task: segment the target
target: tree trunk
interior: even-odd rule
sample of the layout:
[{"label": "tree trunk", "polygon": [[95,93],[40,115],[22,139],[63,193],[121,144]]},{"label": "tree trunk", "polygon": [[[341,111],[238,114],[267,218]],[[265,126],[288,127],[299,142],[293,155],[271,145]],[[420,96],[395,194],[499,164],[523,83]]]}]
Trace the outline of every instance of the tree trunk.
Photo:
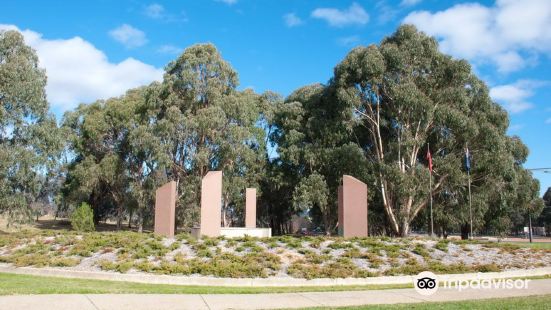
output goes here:
[{"label": "tree trunk", "polygon": [[138,232],[141,233],[143,232],[143,218],[144,217],[140,216],[138,222]]},{"label": "tree trunk", "polygon": [[401,237],[407,237],[409,233],[410,228],[410,224],[408,219],[406,218],[405,217],[402,221],[400,228],[399,235]]},{"label": "tree trunk", "polygon": [[131,229],[132,218],[133,214],[133,209],[131,209],[130,208],[129,213],[128,228]]},{"label": "tree trunk", "polygon": [[468,240],[469,236],[469,224],[464,224],[462,225],[461,226],[461,239],[464,240]]},{"label": "tree trunk", "polygon": [[122,218],[123,216],[122,207],[119,207],[118,209],[117,220],[117,224],[116,226],[117,230],[121,230],[122,228]]},{"label": "tree trunk", "polygon": [[[329,210],[326,210],[323,215],[324,219],[324,223],[325,233],[328,237],[329,236],[331,235],[331,231],[330,218]],[[326,209],[328,209],[327,207]]]}]

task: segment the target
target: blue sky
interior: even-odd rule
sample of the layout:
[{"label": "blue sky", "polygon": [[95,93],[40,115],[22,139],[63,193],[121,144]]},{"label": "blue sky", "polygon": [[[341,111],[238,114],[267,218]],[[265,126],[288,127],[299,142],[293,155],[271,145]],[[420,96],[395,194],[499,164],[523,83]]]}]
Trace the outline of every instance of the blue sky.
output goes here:
[{"label": "blue sky", "polygon": [[[19,29],[25,36],[26,41],[37,50],[42,66],[46,68],[49,79],[47,91],[52,110],[58,116],[80,103],[122,94],[127,89],[161,79],[163,67],[186,47],[199,42],[212,42],[239,73],[241,88],[252,87],[258,92],[273,90],[285,96],[298,87],[312,83],[325,82],[331,77],[333,68],[353,46],[377,43],[404,22],[414,23],[422,30],[439,38],[442,51],[470,61],[475,71],[491,87],[491,96],[510,112],[511,125],[508,133],[520,136],[531,150],[526,168],[551,167],[551,21],[551,0],[454,1],[421,0],[337,1],[248,0],[112,1],[47,1],[3,0],[0,12],[0,29]],[[542,192],[551,185],[551,174],[535,173],[542,184]]]}]

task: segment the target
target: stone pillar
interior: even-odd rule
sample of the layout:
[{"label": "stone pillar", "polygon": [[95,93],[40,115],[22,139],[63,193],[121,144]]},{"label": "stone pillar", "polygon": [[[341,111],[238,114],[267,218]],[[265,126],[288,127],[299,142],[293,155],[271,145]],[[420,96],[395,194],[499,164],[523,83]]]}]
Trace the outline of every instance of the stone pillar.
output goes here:
[{"label": "stone pillar", "polygon": [[256,192],[256,188],[247,188],[246,191],[246,197],[245,220],[245,227],[248,228],[256,228],[256,199],[257,201]]},{"label": "stone pillar", "polygon": [[221,221],[222,186],[222,171],[210,171],[202,178],[201,197],[200,231],[200,236],[217,237],[220,235]]},{"label": "stone pillar", "polygon": [[174,237],[175,229],[175,209],[177,192],[176,183],[177,182],[171,181],[156,190],[155,211],[154,233],[168,237]]},{"label": "stone pillar", "polygon": [[367,218],[368,214],[367,195],[367,185],[364,183],[351,176],[345,175],[343,177],[343,185],[338,188],[338,232],[340,236],[347,237],[368,237],[368,222]]}]

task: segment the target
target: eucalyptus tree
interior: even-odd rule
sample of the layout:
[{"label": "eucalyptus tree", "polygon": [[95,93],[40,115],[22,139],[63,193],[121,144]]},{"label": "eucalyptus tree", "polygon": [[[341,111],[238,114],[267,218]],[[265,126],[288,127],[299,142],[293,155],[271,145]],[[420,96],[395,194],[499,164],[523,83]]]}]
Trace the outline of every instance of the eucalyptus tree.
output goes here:
[{"label": "eucalyptus tree", "polygon": [[311,215],[320,214],[319,222],[328,234],[334,230],[337,220],[337,188],[344,174],[350,174],[364,180],[368,177],[364,158],[361,149],[355,144],[351,140],[343,122],[342,110],[335,99],[334,89],[320,84],[315,84],[303,87],[295,91],[283,102],[278,105],[273,118],[274,130],[271,134],[271,138],[277,146],[279,157],[284,164],[278,164],[287,175],[288,180],[286,186],[292,193],[292,202],[296,211],[311,211]]},{"label": "eucalyptus tree", "polygon": [[117,228],[121,228],[123,218],[128,217],[131,222],[133,211],[137,213],[138,230],[142,231],[145,218],[151,218],[155,190],[162,180],[158,172],[163,160],[159,139],[156,137],[150,120],[151,116],[146,104],[146,100],[157,84],[129,90],[124,96],[98,101],[88,105],[81,105],[74,111],[66,113],[64,117],[64,126],[70,130],[70,149],[74,157],[73,161],[69,164],[69,168],[65,191],[70,201],[77,205],[86,200],[93,208],[96,221],[109,216],[117,218]]},{"label": "eucalyptus tree", "polygon": [[120,228],[125,211],[125,206],[127,202],[127,185],[129,181],[124,165],[124,155],[127,151],[129,122],[132,117],[132,107],[126,104],[119,98],[113,98],[106,100],[100,100],[88,105],[80,105],[75,111],[67,112],[64,117],[64,126],[72,131],[70,139],[70,149],[74,157],[73,161],[69,165],[66,186],[66,191],[70,200],[77,204],[83,201],[89,202],[93,209],[96,222],[103,218],[110,216],[117,218],[117,226]]},{"label": "eucalyptus tree", "polygon": [[549,187],[544,194],[543,199],[544,203],[544,207],[537,221],[538,225],[541,226],[545,227],[547,237],[551,234],[551,187]]},{"label": "eucalyptus tree", "polygon": [[[253,185],[257,183],[264,162],[265,146],[265,133],[258,125],[262,118],[265,101],[262,97],[249,90],[237,91],[238,76],[229,63],[223,59],[213,44],[199,44],[188,48],[175,60],[168,64],[163,82],[148,100],[149,107],[154,113],[155,133],[159,138],[168,164],[164,167],[168,179],[177,181],[179,190],[178,209],[179,224],[188,227],[194,224],[198,217],[201,179],[210,170],[224,170],[225,193],[224,214],[233,213],[236,207],[242,206],[239,198],[247,184]],[[233,191],[239,189],[241,194]]]},{"label": "eucalyptus tree", "polygon": [[457,205],[462,229],[468,225],[467,174],[462,170],[465,151],[468,148],[473,157],[473,167],[471,171],[473,190],[472,198],[474,218],[480,227],[492,193],[505,187],[503,180],[515,175],[515,156],[508,147],[511,142],[506,132],[509,123],[506,111],[490,99],[487,86],[472,72],[468,62],[455,59],[438,51],[437,41],[409,25],[403,25],[393,34],[378,44],[353,49],[335,69],[335,74],[332,84],[336,89],[337,97],[343,108],[349,112],[347,121],[351,131],[357,136],[375,181],[372,185],[378,190],[389,225],[394,234],[404,236],[410,232],[411,223],[427,205],[429,200],[429,176],[425,155],[429,147],[434,159],[433,185],[431,194],[452,205]]},{"label": "eucalyptus tree", "polygon": [[44,70],[39,68],[39,61],[35,51],[24,43],[23,35],[16,31],[0,31],[0,213],[6,213],[10,221],[22,221],[27,220],[33,215],[32,204],[41,196],[49,201],[54,197],[44,197],[50,177],[49,171],[55,167],[63,145],[55,119],[48,111],[49,107],[46,97],[45,87],[47,78]]}]

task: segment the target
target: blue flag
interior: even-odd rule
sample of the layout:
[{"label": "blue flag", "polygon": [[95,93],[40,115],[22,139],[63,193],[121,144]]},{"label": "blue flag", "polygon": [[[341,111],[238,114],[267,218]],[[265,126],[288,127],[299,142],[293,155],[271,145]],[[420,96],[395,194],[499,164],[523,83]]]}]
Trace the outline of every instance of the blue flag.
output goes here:
[{"label": "blue flag", "polygon": [[468,172],[470,172],[471,168],[471,158],[470,153],[468,148],[467,147],[464,160],[465,170]]}]

